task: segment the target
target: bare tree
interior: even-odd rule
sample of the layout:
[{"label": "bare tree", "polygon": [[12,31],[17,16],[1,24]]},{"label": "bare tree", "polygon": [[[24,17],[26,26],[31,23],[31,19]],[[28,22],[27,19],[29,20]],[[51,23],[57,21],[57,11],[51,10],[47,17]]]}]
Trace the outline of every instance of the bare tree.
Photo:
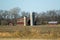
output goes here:
[{"label": "bare tree", "polygon": [[20,10],[21,9],[17,7],[10,10],[11,15],[10,13],[10,15],[13,20],[13,25],[15,23],[16,24],[17,23],[17,19],[19,15]]}]

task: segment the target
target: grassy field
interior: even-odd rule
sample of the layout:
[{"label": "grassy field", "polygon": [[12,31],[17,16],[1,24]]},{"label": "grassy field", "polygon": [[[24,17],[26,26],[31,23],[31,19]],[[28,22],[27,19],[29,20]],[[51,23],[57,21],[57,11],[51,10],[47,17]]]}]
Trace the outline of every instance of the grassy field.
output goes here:
[{"label": "grassy field", "polygon": [[15,26],[0,26],[0,38],[14,38],[27,39],[55,39],[60,38],[60,25],[43,25],[31,26],[27,26],[17,25]]}]

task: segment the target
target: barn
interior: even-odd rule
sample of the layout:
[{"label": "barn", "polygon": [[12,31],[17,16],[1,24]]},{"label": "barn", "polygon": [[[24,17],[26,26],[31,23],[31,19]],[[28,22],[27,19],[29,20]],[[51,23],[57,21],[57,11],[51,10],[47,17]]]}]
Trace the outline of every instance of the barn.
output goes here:
[{"label": "barn", "polygon": [[[24,24],[24,18],[17,18],[17,24]],[[27,23],[28,25],[28,20],[31,18],[27,18]]]},{"label": "barn", "polygon": [[24,24],[24,18],[17,18],[17,24]]}]

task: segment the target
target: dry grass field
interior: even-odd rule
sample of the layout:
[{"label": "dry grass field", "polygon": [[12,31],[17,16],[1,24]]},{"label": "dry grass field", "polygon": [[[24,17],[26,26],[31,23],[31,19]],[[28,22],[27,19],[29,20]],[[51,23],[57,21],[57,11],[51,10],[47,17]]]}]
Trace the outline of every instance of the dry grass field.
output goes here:
[{"label": "dry grass field", "polygon": [[14,38],[27,39],[55,39],[60,38],[60,25],[44,25],[32,26],[27,26],[17,25],[15,26],[0,26],[0,38]]}]

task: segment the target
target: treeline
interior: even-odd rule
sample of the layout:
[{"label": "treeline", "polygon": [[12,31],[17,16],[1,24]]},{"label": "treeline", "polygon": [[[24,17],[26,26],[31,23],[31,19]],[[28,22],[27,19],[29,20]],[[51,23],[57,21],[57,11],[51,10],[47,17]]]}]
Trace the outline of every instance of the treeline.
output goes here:
[{"label": "treeline", "polygon": [[[9,10],[0,10],[0,25],[9,25],[11,23],[14,25],[16,25],[17,21],[17,18],[24,18],[22,17],[27,16],[28,19],[30,17],[30,13],[29,12],[21,11],[21,9],[17,7]],[[36,25],[37,24],[46,24],[50,21],[58,21],[59,25],[60,23],[60,10],[49,10],[49,11],[37,13],[38,12],[34,12],[35,14]]]},{"label": "treeline", "polygon": [[37,18],[36,22],[37,20],[37,24],[46,24],[50,21],[57,21],[60,25],[60,10],[51,10],[49,11],[40,13],[36,15],[36,20]]},{"label": "treeline", "polygon": [[11,9],[7,11],[8,10],[0,10],[0,25],[9,25],[11,22],[14,26],[16,24],[17,20],[17,19],[19,16],[20,8],[16,7],[16,8]]},{"label": "treeline", "polygon": [[[44,24],[48,24],[49,21],[57,21],[59,25],[60,23],[60,10],[49,10],[49,11],[37,13],[38,12],[33,12],[31,13],[35,13],[35,19],[33,20],[35,20],[37,25]],[[29,18],[30,16],[29,17],[30,13],[28,12],[23,12],[23,14],[21,15],[26,16]]]}]

